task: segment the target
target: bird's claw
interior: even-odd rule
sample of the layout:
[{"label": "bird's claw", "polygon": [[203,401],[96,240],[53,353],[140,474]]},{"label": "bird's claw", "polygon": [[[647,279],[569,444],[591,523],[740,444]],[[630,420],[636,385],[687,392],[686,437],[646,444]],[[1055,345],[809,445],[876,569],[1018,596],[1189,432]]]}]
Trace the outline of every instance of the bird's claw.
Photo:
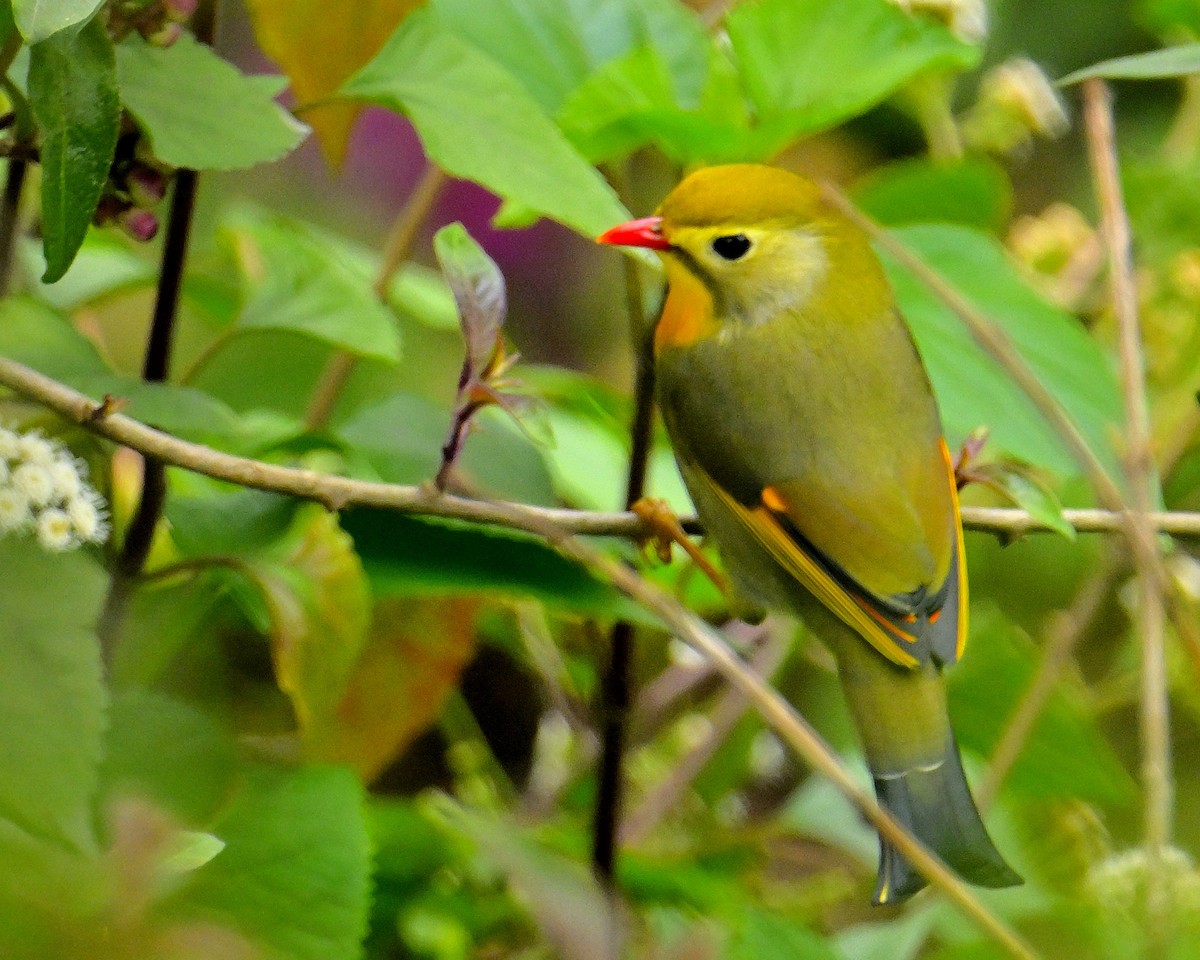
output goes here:
[{"label": "bird's claw", "polygon": [[728,581],[722,572],[715,567],[712,562],[686,533],[677,516],[664,499],[644,497],[634,503],[630,509],[645,524],[646,532],[638,541],[643,548],[653,547],[656,557],[663,563],[669,563],[672,557],[672,546],[678,544],[702,572],[725,594],[729,593]]}]

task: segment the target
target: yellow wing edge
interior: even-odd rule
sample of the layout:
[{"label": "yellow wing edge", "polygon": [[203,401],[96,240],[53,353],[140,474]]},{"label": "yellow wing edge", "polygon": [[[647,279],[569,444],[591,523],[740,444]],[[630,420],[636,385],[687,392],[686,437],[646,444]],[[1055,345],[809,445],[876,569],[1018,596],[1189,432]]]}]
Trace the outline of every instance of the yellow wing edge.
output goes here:
[{"label": "yellow wing edge", "polygon": [[914,669],[920,665],[918,659],[900,648],[893,638],[873,619],[861,601],[848,592],[789,536],[777,519],[766,506],[749,508],[739,503],[699,470],[709,487],[774,559],[840,619],[857,632],[889,660],[904,668]]},{"label": "yellow wing edge", "polygon": [[943,437],[941,447],[947,469],[953,510],[956,541],[956,560],[958,579],[958,615],[955,660],[960,660],[966,646],[969,630],[969,613],[968,609],[969,593],[965,556],[965,546],[957,481],[953,458]]}]

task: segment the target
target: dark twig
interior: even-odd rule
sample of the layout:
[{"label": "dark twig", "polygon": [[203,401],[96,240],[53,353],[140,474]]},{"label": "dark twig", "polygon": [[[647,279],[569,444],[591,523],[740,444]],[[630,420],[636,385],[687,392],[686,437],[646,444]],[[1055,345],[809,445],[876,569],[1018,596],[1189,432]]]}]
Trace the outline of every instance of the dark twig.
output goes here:
[{"label": "dark twig", "polygon": [[[593,866],[600,880],[611,889],[614,876],[621,804],[621,776],[631,700],[631,669],[634,637],[632,624],[622,621],[615,624],[610,634],[609,659],[601,681],[601,754],[598,775],[598,788],[593,826]],[[631,445],[625,499],[626,510],[643,497],[651,447],[654,409],[654,368],[652,327],[644,313],[642,283],[637,262],[631,258],[623,258],[627,312],[636,361],[633,416],[630,428]]]},{"label": "dark twig", "polygon": [[0,202],[0,296],[6,296],[10,291],[12,269],[17,225],[19,221],[19,205],[28,165],[25,160],[12,157],[8,162],[2,198]]},{"label": "dark twig", "polygon": [[[198,173],[184,168],[177,173],[168,219],[156,296],[143,364],[142,378],[149,383],[164,383],[169,377],[172,348],[196,197]],[[166,497],[166,462],[158,457],[144,454],[141,492],[120,549],[116,557],[108,596],[98,624],[99,639],[106,659],[111,663],[129,599],[151,549]],[[216,30],[217,1],[200,5],[194,20],[197,39],[206,44],[212,44]]]}]

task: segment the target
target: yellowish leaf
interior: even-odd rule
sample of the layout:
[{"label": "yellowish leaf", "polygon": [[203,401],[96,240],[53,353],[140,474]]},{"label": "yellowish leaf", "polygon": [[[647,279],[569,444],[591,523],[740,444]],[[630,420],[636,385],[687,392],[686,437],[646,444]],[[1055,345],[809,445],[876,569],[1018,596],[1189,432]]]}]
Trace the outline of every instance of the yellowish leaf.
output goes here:
[{"label": "yellowish leaf", "polygon": [[289,76],[303,120],[312,127],[328,163],[335,168],[340,165],[361,106],[347,103],[318,103],[336,92],[345,80],[373,58],[394,30],[424,0],[247,0],[259,45]]},{"label": "yellowish leaf", "polygon": [[370,621],[370,595],[364,571],[349,536],[340,528],[334,516],[314,508],[291,549],[280,561],[255,565],[252,572],[262,591],[270,615],[272,647],[277,683],[292,701],[303,742],[309,752],[331,720],[365,644]]},{"label": "yellowish leaf", "polygon": [[475,620],[481,601],[467,597],[421,597],[383,600],[376,605],[370,639],[347,686],[344,697],[315,751],[319,759],[350,764],[368,784],[418,735],[433,722],[475,650]]}]

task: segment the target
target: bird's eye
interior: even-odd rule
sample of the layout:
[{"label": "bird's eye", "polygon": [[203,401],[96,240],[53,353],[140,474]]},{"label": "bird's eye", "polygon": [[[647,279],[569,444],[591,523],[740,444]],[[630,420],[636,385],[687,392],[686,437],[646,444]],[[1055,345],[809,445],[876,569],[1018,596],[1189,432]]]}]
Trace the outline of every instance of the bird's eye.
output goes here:
[{"label": "bird's eye", "polygon": [[743,257],[749,250],[752,242],[743,234],[719,236],[711,242],[711,248],[717,255],[728,261],[735,261]]}]

